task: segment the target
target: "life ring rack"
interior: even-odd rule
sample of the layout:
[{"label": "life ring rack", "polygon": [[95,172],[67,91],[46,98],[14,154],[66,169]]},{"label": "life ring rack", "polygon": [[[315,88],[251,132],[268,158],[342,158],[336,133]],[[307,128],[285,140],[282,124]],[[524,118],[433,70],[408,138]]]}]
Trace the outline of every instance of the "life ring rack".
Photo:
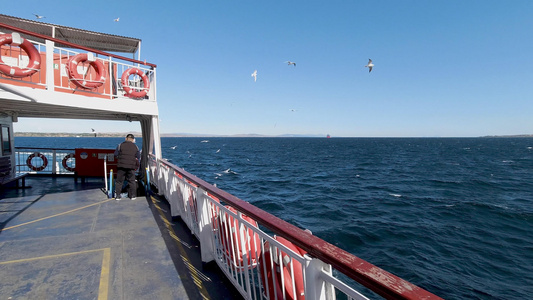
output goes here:
[{"label": "life ring rack", "polygon": [[[92,53],[81,53],[71,57],[66,64],[68,77],[75,85],[81,88],[88,89],[93,89],[97,88],[101,86],[105,83],[106,79],[106,73],[104,64],[100,60],[96,59]],[[83,63],[85,62],[89,62],[89,65],[95,69],[97,76],[94,80],[87,80],[79,73],[77,69],[79,63]]]},{"label": "life ring rack", "polygon": [[[261,277],[261,281],[265,289],[269,294],[269,299],[282,299],[305,300],[305,292],[302,268],[301,263],[289,257],[287,253],[269,242],[265,242],[264,246],[265,252],[259,259],[260,273],[267,275]],[[274,239],[297,254],[304,256],[307,252],[284,238],[274,235]]]},{"label": "life ring rack", "polygon": [[39,53],[32,43],[26,39],[22,38],[19,33],[14,32],[10,34],[4,34],[0,35],[0,47],[4,45],[18,46],[28,55],[29,61],[27,67],[21,67],[13,66],[6,64],[0,56],[0,73],[4,74],[4,75],[16,78],[21,78],[33,75],[35,73],[40,69],[41,58]]},{"label": "life ring rack", "polygon": [[67,171],[74,172],[75,170],[75,168],[68,166],[68,164],[67,163],[70,158],[74,158],[75,156],[75,154],[73,153],[69,153],[63,158],[62,163],[63,168],[67,170]]},{"label": "life ring rack", "polygon": [[[48,163],[46,156],[39,152],[34,152],[27,157],[26,163],[29,168],[34,171],[41,171],[45,169],[47,167]],[[39,167],[34,166],[32,163],[33,158],[34,158],[37,157],[41,158],[43,162],[41,166]]]},{"label": "life ring rack", "polygon": [[[261,241],[259,235],[251,227],[258,228],[258,223],[249,216],[242,214],[242,219],[252,225],[245,225],[247,229],[241,229],[240,222],[232,214],[220,211],[215,224],[215,228],[219,229],[220,239],[223,254],[228,264],[234,271],[241,272],[254,268],[258,265],[258,261],[261,256]],[[224,207],[234,214],[238,214],[238,211],[232,207],[227,205]]]},{"label": "life ring rack", "polygon": [[[121,83],[126,94],[125,95],[132,98],[142,98],[146,96],[150,88],[150,84],[149,80],[147,76],[144,72],[137,68],[132,67],[124,71],[121,77]],[[129,86],[129,75],[136,75],[140,76],[143,82],[144,86],[143,88],[139,87],[135,87]]]}]

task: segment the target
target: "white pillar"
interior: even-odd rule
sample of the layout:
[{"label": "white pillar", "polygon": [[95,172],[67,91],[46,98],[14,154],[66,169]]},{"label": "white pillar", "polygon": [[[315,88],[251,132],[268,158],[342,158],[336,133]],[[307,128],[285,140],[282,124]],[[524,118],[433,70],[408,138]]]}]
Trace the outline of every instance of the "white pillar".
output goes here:
[{"label": "white pillar", "polygon": [[153,152],[157,159],[161,159],[162,157],[161,146],[160,142],[159,121],[158,116],[152,116],[152,120],[151,124],[152,128],[153,148],[154,146]]},{"label": "white pillar", "polygon": [[[48,91],[53,92],[54,92],[54,42],[50,40],[46,40],[45,42],[46,48],[46,61],[44,62],[46,66],[46,72],[45,76],[46,80],[46,87]],[[61,68],[60,64],[57,68]],[[61,72],[59,72],[59,76],[61,76]]]}]

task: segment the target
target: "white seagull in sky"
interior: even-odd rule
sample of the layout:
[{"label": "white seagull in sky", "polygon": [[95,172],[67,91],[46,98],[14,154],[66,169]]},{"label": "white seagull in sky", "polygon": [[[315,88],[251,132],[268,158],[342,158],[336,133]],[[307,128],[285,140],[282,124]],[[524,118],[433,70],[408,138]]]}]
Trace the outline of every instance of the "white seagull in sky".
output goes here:
[{"label": "white seagull in sky", "polygon": [[114,22],[119,22],[119,19],[121,18],[118,18],[114,19]]},{"label": "white seagull in sky", "polygon": [[373,64],[371,59],[369,59],[369,61],[367,65],[364,67],[368,67],[369,68],[369,72],[371,72],[374,65],[375,64]]},{"label": "white seagull in sky", "polygon": [[42,16],[34,13],[34,14],[36,18],[37,19],[41,19],[46,17],[44,16]]},{"label": "white seagull in sky", "polygon": [[289,61],[285,62],[289,65],[291,65],[291,64],[295,66],[296,66],[296,63],[294,62]]},{"label": "white seagull in sky", "polygon": [[256,82],[257,76],[257,70],[253,70],[255,71],[251,74],[251,77],[254,77],[254,82]]}]

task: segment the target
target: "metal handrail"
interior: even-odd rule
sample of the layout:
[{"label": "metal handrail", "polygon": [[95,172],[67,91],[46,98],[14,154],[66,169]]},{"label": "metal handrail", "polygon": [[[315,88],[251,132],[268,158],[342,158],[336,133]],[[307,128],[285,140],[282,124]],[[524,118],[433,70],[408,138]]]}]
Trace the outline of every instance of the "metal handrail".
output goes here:
[{"label": "metal handrail", "polygon": [[50,40],[56,43],[58,43],[74,48],[81,49],[87,51],[96,53],[102,55],[112,57],[118,59],[149,66],[154,68],[158,67],[154,64],[141,61],[121,56],[94,49],[69,42],[55,38],[45,35],[37,33],[0,22],[0,27],[2,27],[15,31],[36,37],[46,40]]},{"label": "metal handrail", "polygon": [[[26,147],[14,147],[15,149],[16,173],[19,174],[23,173],[44,174],[58,174],[71,175],[76,173],[68,170],[63,167],[62,161],[68,154],[74,153],[75,149],[58,148]],[[44,169],[40,170],[33,170],[28,166],[27,161],[27,157],[37,152],[41,154],[47,159],[47,164]],[[75,158],[72,158],[74,162],[75,166]]]},{"label": "metal handrail", "polygon": [[38,147],[13,147],[17,150],[29,149],[36,150],[62,150],[73,151],[76,149],[68,148],[56,148]]},{"label": "metal handrail", "polygon": [[[3,74],[0,76],[2,80],[22,82],[25,84],[31,84],[39,88],[43,88],[54,89],[58,92],[70,93],[75,91],[82,95],[112,99],[119,98],[130,98],[126,95],[121,95],[124,91],[120,75],[127,69],[133,67],[139,69],[146,74],[154,88],[150,88],[146,96],[141,98],[155,102],[155,79],[156,65],[90,48],[61,40],[2,23],[0,23],[0,28],[4,28],[47,40],[45,44],[34,41],[29,41],[37,47],[40,55],[51,53],[55,62],[53,67],[48,60],[43,64],[46,65],[46,72],[39,72],[28,77],[20,78],[12,78]],[[78,54],[76,50],[80,51],[83,50],[92,52],[103,56],[95,58],[104,64],[109,77],[103,85],[89,89],[80,88],[71,83],[74,79],[62,74],[63,70],[57,70],[56,63],[61,66],[65,65],[68,59]],[[140,81],[136,84],[133,84],[132,88],[145,90]],[[74,50],[56,46],[51,42],[56,42],[62,46],[72,47]],[[41,51],[43,47],[46,51]],[[64,79],[68,77],[68,81]]]},{"label": "metal handrail", "polygon": [[[241,213],[250,217],[276,234],[285,238],[308,253],[308,255],[330,265],[335,269],[381,296],[387,299],[441,299],[441,298],[358,257],[327,242],[285,221],[212,185],[163,159],[158,160],[151,154],[150,159],[157,169],[163,168],[174,171],[189,184],[204,191],[231,206]],[[156,186],[159,180],[151,180]],[[165,183],[170,178],[165,178]]]}]

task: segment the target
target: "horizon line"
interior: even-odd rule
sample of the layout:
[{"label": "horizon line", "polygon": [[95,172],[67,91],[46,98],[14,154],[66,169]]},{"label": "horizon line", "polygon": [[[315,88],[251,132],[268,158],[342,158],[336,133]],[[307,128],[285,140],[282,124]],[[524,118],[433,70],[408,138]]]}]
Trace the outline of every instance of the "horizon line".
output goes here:
[{"label": "horizon line", "polygon": [[[259,134],[205,134],[183,133],[161,133],[159,137],[218,137],[273,137],[271,138],[280,137],[302,137],[325,138],[333,138],[335,137],[328,134],[281,134],[277,135]],[[95,137],[122,137],[129,133],[140,136],[141,132],[137,131],[121,132],[85,132],[81,133],[67,132],[22,132],[18,131],[14,132],[14,136],[24,137],[33,136],[51,137],[52,136],[60,137],[77,136],[81,137],[98,135]],[[335,136],[338,138],[455,138],[502,137],[533,137],[533,134],[511,134],[509,135],[495,135],[473,136]]]}]

